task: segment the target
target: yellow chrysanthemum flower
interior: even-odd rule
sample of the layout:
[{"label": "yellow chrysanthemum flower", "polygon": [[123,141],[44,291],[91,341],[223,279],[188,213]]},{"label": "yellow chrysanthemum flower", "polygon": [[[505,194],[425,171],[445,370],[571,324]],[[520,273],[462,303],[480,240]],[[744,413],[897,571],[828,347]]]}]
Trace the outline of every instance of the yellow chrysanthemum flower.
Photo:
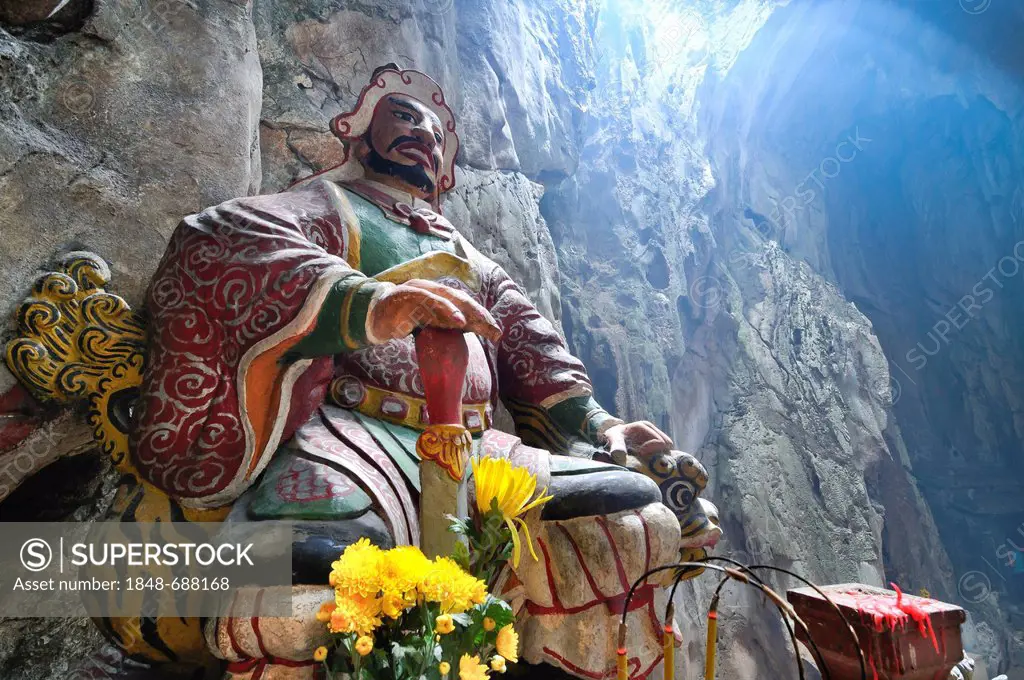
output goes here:
[{"label": "yellow chrysanthemum flower", "polygon": [[415,605],[418,597],[418,586],[433,565],[416,546],[404,546],[383,552],[379,565],[381,572],[378,577],[380,588],[379,596],[382,614],[392,619],[397,619],[408,609]]},{"label": "yellow chrysanthemum flower", "polygon": [[321,605],[320,609],[316,615],[317,620],[323,623],[329,622],[331,618],[331,615],[337,607],[336,602],[328,602]]},{"label": "yellow chrysanthemum flower", "polygon": [[476,604],[481,604],[486,601],[487,587],[485,583],[464,571],[453,559],[441,557],[436,560],[420,586],[420,593],[426,601],[440,603],[442,613],[463,613]]},{"label": "yellow chrysanthemum flower", "polygon": [[518,663],[518,651],[519,637],[512,624],[508,624],[499,630],[496,642],[496,651],[502,657],[513,663]]},{"label": "yellow chrysanthemum flower", "polygon": [[478,655],[471,657],[466,653],[460,658],[459,671],[459,676],[460,680],[484,680],[489,677],[487,671],[487,667],[480,663],[480,659]]},{"label": "yellow chrysanthemum flower", "polygon": [[367,656],[373,649],[373,641],[371,637],[364,635],[358,638],[355,644],[355,651],[361,656]]},{"label": "yellow chrysanthemum flower", "polygon": [[445,635],[454,631],[454,621],[451,615],[447,614],[444,614],[436,617],[435,632],[441,635]]},{"label": "yellow chrysanthemum flower", "polygon": [[405,594],[415,591],[422,580],[432,567],[432,562],[416,546],[403,546],[389,550],[384,554],[382,579],[386,587],[384,589]]},{"label": "yellow chrysanthemum flower", "polygon": [[339,595],[359,595],[365,597],[374,597],[382,588],[381,579],[384,573],[383,567],[384,553],[366,538],[362,538],[346,548],[339,560],[332,563],[331,582]]},{"label": "yellow chrysanthemum flower", "polygon": [[485,617],[483,620],[483,627],[485,631],[490,632],[494,630],[496,626],[496,623],[494,619],[490,617]]},{"label": "yellow chrysanthemum flower", "polygon": [[368,635],[381,624],[379,604],[377,600],[372,598],[364,598],[357,595],[344,597],[340,596],[336,599],[336,608],[330,613],[329,630],[335,633],[357,633],[361,635]]},{"label": "yellow chrysanthemum flower", "polygon": [[521,554],[521,543],[516,524],[522,528],[528,548],[533,559],[537,560],[526,522],[521,518],[526,512],[545,503],[552,498],[543,490],[537,498],[533,499],[536,489],[537,479],[527,468],[513,467],[508,459],[484,457],[471,459],[476,491],[476,503],[481,515],[489,512],[495,499],[504,520],[510,531],[513,543],[513,567],[518,567]]},{"label": "yellow chrysanthemum flower", "polygon": [[447,676],[451,669],[450,663],[443,661],[439,665],[439,671],[442,676]]},{"label": "yellow chrysanthemum flower", "polygon": [[506,661],[504,657],[499,655],[492,657],[490,663],[490,667],[493,672],[500,673],[506,673]]},{"label": "yellow chrysanthemum flower", "polygon": [[314,661],[321,662],[325,660],[327,656],[328,652],[327,648],[324,646],[319,646],[314,652],[313,657]]},{"label": "yellow chrysanthemum flower", "polygon": [[381,596],[379,600],[382,614],[394,620],[398,619],[406,609],[407,605],[406,599],[402,593],[393,591],[385,591]]},{"label": "yellow chrysanthemum flower", "polygon": [[[359,612],[372,618],[382,615],[392,619],[397,619],[417,602],[419,585],[434,565],[417,547],[405,546],[386,551],[381,550],[364,538],[347,547],[337,562],[333,563],[329,581],[334,586],[338,608],[343,606],[345,599],[354,599]],[[322,620],[329,618],[330,613],[323,610],[317,616]]]}]

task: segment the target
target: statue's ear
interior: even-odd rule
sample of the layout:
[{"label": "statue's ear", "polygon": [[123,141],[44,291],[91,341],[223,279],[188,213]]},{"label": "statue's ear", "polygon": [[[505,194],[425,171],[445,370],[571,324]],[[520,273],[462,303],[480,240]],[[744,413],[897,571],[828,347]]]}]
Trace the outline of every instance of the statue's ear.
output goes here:
[{"label": "statue's ear", "polygon": [[361,163],[364,163],[370,151],[370,147],[365,136],[362,136],[351,142],[350,152],[353,158],[354,158]]}]

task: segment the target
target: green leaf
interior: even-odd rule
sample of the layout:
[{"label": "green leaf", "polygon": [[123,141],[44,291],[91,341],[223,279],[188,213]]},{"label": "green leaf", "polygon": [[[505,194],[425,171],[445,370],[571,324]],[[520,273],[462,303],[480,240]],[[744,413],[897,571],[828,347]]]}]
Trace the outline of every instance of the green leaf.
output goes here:
[{"label": "green leaf", "polygon": [[403,660],[408,656],[411,650],[410,647],[399,642],[392,642],[391,647],[391,657],[395,660]]},{"label": "green leaf", "polygon": [[342,673],[348,673],[352,671],[348,658],[340,654],[335,654],[330,657],[329,662],[330,660],[329,666],[333,672]]},{"label": "green leaf", "polygon": [[395,666],[396,678],[413,678],[418,676],[414,675],[423,667],[424,650],[407,646],[401,660],[395,658]]},{"label": "green leaf", "polygon": [[462,519],[447,513],[445,516],[449,521],[449,525],[448,530],[453,533],[463,535],[468,535],[470,531],[470,526],[467,520]]},{"label": "green leaf", "polygon": [[409,677],[414,671],[410,670],[410,666],[405,660],[393,659],[392,662],[391,670],[396,680]]},{"label": "green leaf", "polygon": [[461,567],[466,571],[470,571],[471,562],[469,549],[463,542],[456,542],[452,555],[452,559]]},{"label": "green leaf", "polygon": [[488,600],[484,604],[484,615],[494,620],[496,624],[496,630],[508,625],[514,621],[514,614],[510,605],[505,601],[493,596],[488,596]]}]

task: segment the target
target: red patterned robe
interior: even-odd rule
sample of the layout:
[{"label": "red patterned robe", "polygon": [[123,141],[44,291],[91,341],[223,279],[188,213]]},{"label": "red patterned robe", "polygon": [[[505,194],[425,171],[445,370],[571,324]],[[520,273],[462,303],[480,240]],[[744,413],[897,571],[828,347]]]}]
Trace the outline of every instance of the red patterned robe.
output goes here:
[{"label": "red patterned robe", "polygon": [[[366,330],[366,312],[376,294],[389,285],[371,277],[408,260],[408,247],[449,253],[468,263],[472,276],[438,276],[439,281],[469,291],[492,313],[505,332],[497,344],[471,337],[472,361],[466,385],[467,423],[476,432],[485,429],[498,397],[505,400],[527,440],[557,447],[574,435],[593,440],[601,427],[615,420],[595,403],[584,366],[568,352],[559,334],[500,267],[473,249],[444,219],[416,203],[410,208],[365,185],[361,195],[324,179],[288,192],[233,200],[186,218],[176,230],[148,291],[146,305],[150,318],[150,353],[131,445],[135,462],[146,479],[187,504],[208,508],[232,502],[256,480],[281,445],[332,425],[317,413],[334,378],[336,401],[354,411],[334,409],[335,431],[342,420],[366,434],[390,457],[395,455],[375,423],[413,423],[424,414],[410,413],[423,395],[411,337],[374,345]],[[418,215],[428,217],[429,231],[409,239]],[[394,488],[391,471],[374,465]],[[363,448],[342,436],[348,447]]]}]

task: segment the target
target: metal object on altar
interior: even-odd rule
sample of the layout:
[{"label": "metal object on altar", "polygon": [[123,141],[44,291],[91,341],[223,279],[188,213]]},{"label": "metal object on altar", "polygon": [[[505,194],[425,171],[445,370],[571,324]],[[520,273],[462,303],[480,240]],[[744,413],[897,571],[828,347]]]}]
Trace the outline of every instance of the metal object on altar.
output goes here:
[{"label": "metal object on altar", "polygon": [[[853,637],[834,606],[810,587],[787,591],[788,600],[807,625],[812,639],[819,649],[832,680],[859,680],[863,677],[880,680],[946,680],[952,670],[964,657],[960,628],[967,618],[963,608],[935,600],[859,584],[842,584],[821,587],[854,629],[864,656],[866,674],[862,674],[860,659]],[[797,637],[807,645],[806,635],[800,630]]]}]

